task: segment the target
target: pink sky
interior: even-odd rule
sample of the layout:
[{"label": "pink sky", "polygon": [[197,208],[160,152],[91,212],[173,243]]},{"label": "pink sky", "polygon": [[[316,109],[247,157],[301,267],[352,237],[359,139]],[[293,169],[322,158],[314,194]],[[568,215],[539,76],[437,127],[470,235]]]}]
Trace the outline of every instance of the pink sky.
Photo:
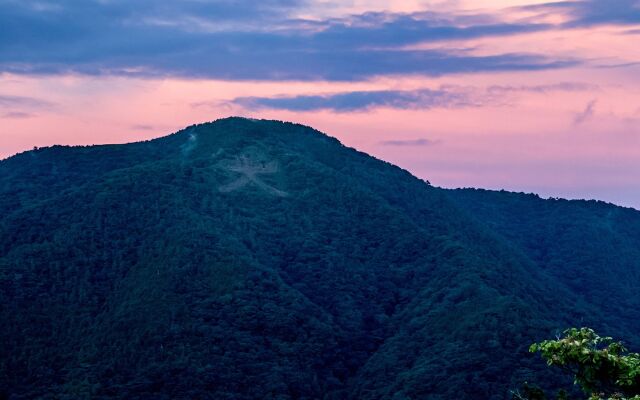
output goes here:
[{"label": "pink sky", "polygon": [[[418,41],[402,45],[400,51],[441,50],[477,57],[505,54],[533,53],[554,59],[580,60],[557,68],[461,71],[432,74],[390,72],[346,79],[256,79],[192,76],[178,73],[148,74],[124,74],[120,72],[86,73],[79,68],[38,72],[15,69],[19,54],[10,63],[0,59],[0,65],[10,65],[0,72],[0,159],[37,146],[131,142],[166,135],[188,125],[233,115],[287,120],[310,125],[340,139],[344,143],[400,166],[440,187],[478,187],[540,193],[543,197],[594,198],[640,209],[640,25],[640,21],[612,21],[585,13],[584,22],[571,24],[565,21],[577,17],[558,10],[518,8],[514,6],[545,3],[541,1],[360,1],[334,3],[322,0],[288,12],[288,18],[323,21],[375,11],[393,16],[430,10],[460,17],[475,16],[468,24],[480,24],[480,17],[507,23],[552,23],[560,26],[506,34]],[[295,98],[299,96],[330,97],[337,94],[358,92],[412,93],[426,89],[464,97],[465,102],[395,103],[376,103],[366,107],[346,109],[326,107],[304,109],[292,107],[249,106],[237,98]],[[38,56],[29,58],[29,63],[39,63]]]}]

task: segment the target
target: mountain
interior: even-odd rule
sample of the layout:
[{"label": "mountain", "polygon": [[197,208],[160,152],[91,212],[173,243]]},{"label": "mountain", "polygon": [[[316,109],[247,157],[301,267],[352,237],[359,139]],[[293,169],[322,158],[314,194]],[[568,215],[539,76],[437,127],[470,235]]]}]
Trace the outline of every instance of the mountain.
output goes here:
[{"label": "mountain", "polygon": [[636,289],[640,272],[640,212],[592,202],[568,202],[500,192],[450,191],[436,188],[401,169],[344,146],[336,140],[303,125],[272,121],[229,118],[190,127],[164,138],[134,144],[81,147],[54,146],[23,153],[0,162],[0,360],[0,399],[86,399],[439,399],[462,398],[505,399],[523,381],[544,381],[549,387],[567,383],[527,351],[529,344],[581,323],[625,340],[632,348],[640,346],[640,295]]}]

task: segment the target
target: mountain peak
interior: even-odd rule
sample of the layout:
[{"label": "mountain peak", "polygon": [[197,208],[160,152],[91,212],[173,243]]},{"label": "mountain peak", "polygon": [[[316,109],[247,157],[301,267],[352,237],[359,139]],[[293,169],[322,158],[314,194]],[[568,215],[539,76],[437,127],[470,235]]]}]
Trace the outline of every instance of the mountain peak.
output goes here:
[{"label": "mountain peak", "polygon": [[266,398],[386,399],[395,398],[506,398],[508,391],[527,379],[553,384],[559,379],[526,351],[529,344],[579,322],[622,338],[634,347],[640,343],[640,300],[635,286],[640,256],[640,214],[596,210],[588,203],[553,202],[498,193],[451,192],[429,186],[404,170],[344,146],[335,139],[298,124],[234,117],[196,125],[160,139],[132,144],[48,149],[0,161],[0,319],[4,323],[0,338],[0,384],[0,398]]},{"label": "mountain peak", "polygon": [[339,144],[337,140],[308,126],[282,121],[232,116],[190,126],[174,134],[184,141],[179,145],[189,153],[200,154],[194,150],[202,145],[209,147],[242,145],[252,141],[256,144],[260,143],[271,146],[286,147],[288,142],[291,146],[299,148],[306,140],[309,148],[321,142]]}]

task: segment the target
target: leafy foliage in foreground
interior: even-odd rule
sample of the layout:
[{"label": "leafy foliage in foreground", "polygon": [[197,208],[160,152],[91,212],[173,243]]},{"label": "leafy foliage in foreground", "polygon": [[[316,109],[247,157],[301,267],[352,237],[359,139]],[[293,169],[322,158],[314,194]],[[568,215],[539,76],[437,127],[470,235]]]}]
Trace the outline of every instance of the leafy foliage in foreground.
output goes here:
[{"label": "leafy foliage in foreground", "polygon": [[[27,399],[139,398],[144,399],[438,399],[461,398],[503,399],[522,380],[548,382],[549,387],[567,383],[551,371],[523,345],[543,339],[559,328],[583,320],[603,332],[619,331],[627,343],[640,343],[638,319],[628,318],[640,308],[637,286],[640,213],[608,207],[602,217],[599,206],[574,201],[557,213],[541,212],[537,200],[517,205],[520,213],[510,212],[508,194],[465,206],[461,196],[431,186],[400,169],[348,148],[310,128],[288,123],[231,118],[192,127],[155,141],[115,146],[55,147],[24,153],[0,162],[0,369],[0,398]],[[611,295],[606,302],[592,296],[604,284]],[[545,223],[529,216],[538,213]],[[473,211],[495,207],[495,212]]]},{"label": "leafy foliage in foreground", "polygon": [[[616,342],[610,337],[599,337],[592,328],[570,329],[565,331],[565,336],[554,340],[547,340],[531,345],[530,350],[533,354],[539,352],[549,366],[559,367],[563,370],[574,376],[574,382],[593,400],[613,399],[622,400],[635,400],[640,399],[640,353],[629,353],[621,341]],[[546,398],[543,391],[526,385],[521,395],[518,391],[513,397],[517,399],[542,400]],[[566,395],[559,395],[558,398],[566,398]]]}]

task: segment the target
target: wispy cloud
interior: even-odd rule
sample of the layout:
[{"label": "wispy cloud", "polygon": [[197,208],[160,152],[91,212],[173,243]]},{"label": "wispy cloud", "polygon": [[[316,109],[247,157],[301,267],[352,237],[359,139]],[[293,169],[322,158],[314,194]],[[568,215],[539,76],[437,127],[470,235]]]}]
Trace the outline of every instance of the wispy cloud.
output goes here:
[{"label": "wispy cloud", "polygon": [[[597,85],[575,82],[562,82],[557,84],[539,85],[522,85],[516,86],[496,85],[485,88],[480,88],[464,86],[444,85],[437,89],[424,88],[415,90],[395,90],[359,91],[291,96],[259,97],[239,97],[230,101],[232,105],[240,106],[248,110],[275,109],[302,112],[322,110],[328,110],[336,112],[358,112],[380,107],[400,109],[462,108],[504,104],[515,94],[525,92],[543,94],[558,91],[582,91],[597,90]],[[206,105],[218,105],[220,102],[203,102],[191,104],[194,108]]]},{"label": "wispy cloud", "polygon": [[0,111],[3,111],[0,115],[2,119],[25,119],[34,117],[37,113],[53,109],[55,105],[48,101],[33,97],[10,95],[4,95],[0,94]]},{"label": "wispy cloud", "polygon": [[479,56],[466,54],[444,47],[437,50],[406,50],[406,46],[420,43],[510,35],[549,29],[549,25],[533,23],[507,23],[494,16],[440,14],[424,12],[410,14],[368,13],[343,18],[314,21],[289,18],[293,11],[309,2],[292,0],[270,0],[256,3],[245,0],[237,2],[188,0],[174,4],[158,0],[143,0],[134,2],[90,1],[80,3],[70,0],[56,2],[55,7],[38,7],[43,2],[26,0],[21,2],[0,2],[0,24],[3,28],[0,57],[0,71],[35,74],[52,74],[72,72],[93,75],[108,74],[146,76],[170,76],[249,80],[350,80],[397,74],[418,74],[431,76],[489,71],[540,70],[575,65],[579,60],[553,58],[540,54],[499,53]]},{"label": "wispy cloud", "polygon": [[141,131],[151,131],[156,129],[156,127],[152,125],[140,124],[134,124],[136,125],[132,125],[131,128],[132,130]]},{"label": "wispy cloud", "polygon": [[228,106],[227,102],[212,100],[214,101],[201,101],[189,103],[190,107],[197,109],[198,108],[215,108]]},{"label": "wispy cloud", "polygon": [[640,62],[622,62],[624,63],[604,64],[597,64],[593,66],[594,68],[603,69],[611,69],[624,68],[635,67],[640,66]]},{"label": "wispy cloud", "polygon": [[564,15],[568,20],[563,26],[568,27],[586,27],[596,25],[633,25],[640,24],[640,3],[636,0],[573,0],[571,1],[560,1],[522,7],[529,10],[538,10],[548,12],[556,12]]},{"label": "wispy cloud", "polygon": [[2,113],[2,118],[9,119],[25,119],[33,117],[34,115],[30,113],[23,112],[19,112],[15,111],[17,112],[7,112],[3,114]]},{"label": "wispy cloud", "polygon": [[597,103],[597,100],[592,100],[586,105],[585,109],[575,115],[573,123],[575,124],[573,125],[579,125],[583,123],[592,118],[595,113],[595,107]]},{"label": "wispy cloud", "polygon": [[53,103],[40,99],[31,97],[10,95],[0,95],[0,107],[7,108],[19,108],[38,109],[49,108],[53,106]]},{"label": "wispy cloud", "polygon": [[431,146],[436,145],[442,143],[438,140],[432,140],[424,138],[417,139],[397,140],[389,140],[378,142],[384,146],[409,146],[413,147],[420,146]]},{"label": "wispy cloud", "polygon": [[346,112],[361,111],[376,107],[386,107],[408,109],[455,108],[477,106],[477,100],[464,88],[423,89],[408,91],[385,90],[377,91],[358,91],[318,95],[310,95],[271,97],[242,97],[232,100],[233,104],[238,105],[250,110],[266,108],[299,111],[331,110],[338,112]]},{"label": "wispy cloud", "polygon": [[524,92],[545,94],[547,93],[560,91],[567,92],[596,91],[600,89],[598,85],[580,82],[558,82],[560,83],[541,85],[495,85],[488,87],[487,91],[490,93],[507,93]]}]

